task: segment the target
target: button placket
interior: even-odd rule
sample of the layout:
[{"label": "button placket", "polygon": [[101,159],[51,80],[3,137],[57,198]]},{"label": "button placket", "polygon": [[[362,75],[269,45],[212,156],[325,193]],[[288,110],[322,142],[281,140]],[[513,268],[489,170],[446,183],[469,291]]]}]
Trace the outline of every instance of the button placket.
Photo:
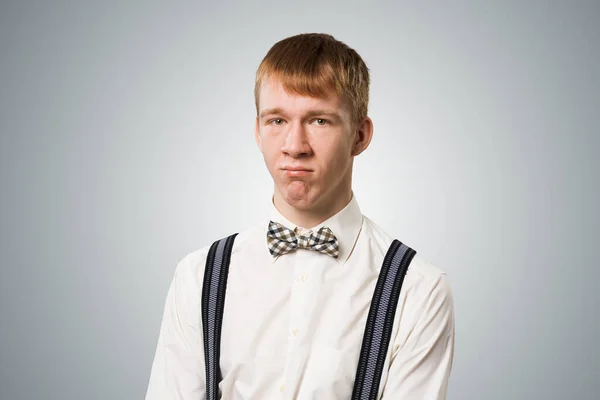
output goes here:
[{"label": "button placket", "polygon": [[302,283],[306,282],[308,279],[308,273],[305,271],[298,276],[297,280]]},{"label": "button placket", "polygon": [[[305,283],[308,279],[308,274],[307,270],[312,262],[314,253],[307,251],[299,251],[293,255],[293,277],[291,283],[290,310],[287,333],[287,345],[285,363],[280,390],[284,398],[288,398],[290,392],[293,392],[292,386],[294,386],[294,371],[296,371],[298,366],[298,347],[302,338],[302,329],[304,325],[304,311],[309,297],[308,288]],[[287,389],[285,385],[289,386]]]}]

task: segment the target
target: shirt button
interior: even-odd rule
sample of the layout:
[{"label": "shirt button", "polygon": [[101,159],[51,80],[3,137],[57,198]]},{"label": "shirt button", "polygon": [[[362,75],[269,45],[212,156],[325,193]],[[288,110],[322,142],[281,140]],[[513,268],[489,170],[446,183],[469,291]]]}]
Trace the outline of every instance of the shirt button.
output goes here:
[{"label": "shirt button", "polygon": [[298,279],[299,279],[300,282],[306,282],[308,278],[308,274],[305,272],[301,274]]},{"label": "shirt button", "polygon": [[298,336],[299,331],[298,328],[294,328],[292,331],[292,333],[294,336]]},{"label": "shirt button", "polygon": [[285,388],[285,386],[283,383],[280,388],[280,392],[284,392]]}]

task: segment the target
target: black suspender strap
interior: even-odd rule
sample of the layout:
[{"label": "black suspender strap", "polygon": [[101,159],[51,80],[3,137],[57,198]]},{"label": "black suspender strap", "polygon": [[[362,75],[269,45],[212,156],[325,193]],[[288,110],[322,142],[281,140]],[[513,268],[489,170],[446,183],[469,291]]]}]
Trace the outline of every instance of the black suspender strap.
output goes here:
[{"label": "black suspender strap", "polygon": [[221,333],[225,295],[231,252],[237,233],[213,243],[208,252],[204,276],[202,296],[202,318],[206,373],[206,400],[219,400],[219,383],[222,379],[220,368],[220,351]]},{"label": "black suspender strap", "polygon": [[354,387],[352,396],[352,400],[373,400],[377,398],[384,363],[388,349],[396,310],[403,281],[409,265],[417,252],[397,240],[394,239],[384,259],[373,296],[366,324]]},{"label": "black suspender strap", "polygon": [[[353,392],[351,400],[369,400],[376,399],[389,343],[400,292],[406,272],[416,252],[399,241],[394,240],[387,252],[376,285],[367,319]],[[221,333],[225,297],[231,252],[237,233],[212,243],[207,256],[202,293],[202,318],[206,372],[206,400],[219,400],[219,384],[222,379],[220,367],[220,355]]]}]

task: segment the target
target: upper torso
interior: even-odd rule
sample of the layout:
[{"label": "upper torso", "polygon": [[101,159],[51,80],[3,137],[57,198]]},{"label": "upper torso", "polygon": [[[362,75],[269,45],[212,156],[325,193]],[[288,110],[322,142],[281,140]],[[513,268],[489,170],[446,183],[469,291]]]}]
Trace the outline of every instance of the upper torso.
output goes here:
[{"label": "upper torso", "polygon": [[[361,214],[356,203],[351,203],[347,209],[332,222],[335,234],[340,236],[340,256],[337,260],[319,252],[301,249],[273,259],[267,248],[265,236],[268,220],[239,233],[233,246],[226,292],[221,341],[220,365],[223,378],[220,387],[223,399],[350,399],[369,308],[383,259],[393,239],[371,220]],[[417,252],[411,263],[403,283],[379,389],[379,396],[383,393],[388,377],[390,363],[409,339],[424,314],[430,312],[430,294],[446,276],[443,272],[423,260]],[[185,320],[192,332],[201,333],[200,296],[208,246],[187,255],[180,265],[178,273],[185,274],[178,289],[186,299]],[[198,336],[198,346],[193,348],[199,360],[204,360],[202,342]],[[155,374],[168,367],[161,365],[170,359],[161,356],[165,361],[155,361]],[[270,216],[289,226],[290,222],[278,214]],[[403,374],[410,374],[412,360],[408,358]],[[447,379],[449,368],[445,375],[431,379]],[[189,374],[202,379],[198,371]],[[421,338],[418,346],[428,345]]]}]

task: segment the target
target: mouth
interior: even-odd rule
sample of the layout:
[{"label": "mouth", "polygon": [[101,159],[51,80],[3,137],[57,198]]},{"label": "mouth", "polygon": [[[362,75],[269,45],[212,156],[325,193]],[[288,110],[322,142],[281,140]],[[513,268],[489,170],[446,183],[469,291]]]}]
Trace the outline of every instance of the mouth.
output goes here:
[{"label": "mouth", "polygon": [[313,171],[309,169],[302,167],[285,167],[281,169],[283,171],[285,175],[293,177],[304,176],[311,174]]}]

